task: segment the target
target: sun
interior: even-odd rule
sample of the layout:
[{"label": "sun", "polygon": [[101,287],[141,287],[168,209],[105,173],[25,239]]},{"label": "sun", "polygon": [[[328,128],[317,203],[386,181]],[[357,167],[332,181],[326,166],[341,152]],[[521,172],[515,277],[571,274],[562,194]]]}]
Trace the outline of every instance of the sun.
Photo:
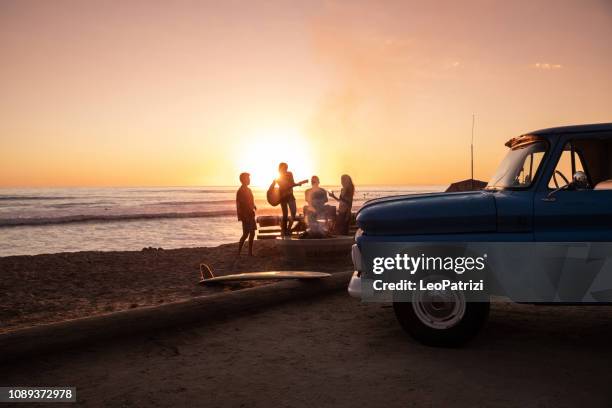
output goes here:
[{"label": "sun", "polygon": [[310,147],[308,141],[297,129],[261,129],[253,132],[247,136],[237,157],[236,167],[239,172],[247,172],[251,174],[251,185],[255,187],[268,187],[273,180],[278,177],[278,163],[283,162],[289,163],[289,171],[293,172],[296,182],[305,179],[309,179],[314,172]]}]

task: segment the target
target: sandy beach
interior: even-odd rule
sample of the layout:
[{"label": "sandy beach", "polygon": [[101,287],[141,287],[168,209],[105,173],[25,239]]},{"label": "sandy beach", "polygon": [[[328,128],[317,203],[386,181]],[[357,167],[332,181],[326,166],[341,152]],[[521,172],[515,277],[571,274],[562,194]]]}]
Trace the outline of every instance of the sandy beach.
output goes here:
[{"label": "sandy beach", "polygon": [[317,299],[292,302],[209,325],[198,324],[190,327],[84,346],[73,350],[14,362],[2,368],[5,384],[75,386],[79,403],[88,406],[156,406],[267,407],[271,405],[282,407],[353,407],[357,406],[412,407],[477,407],[609,407],[612,400],[609,384],[610,341],[612,336],[610,307],[550,307],[493,303],[490,320],[480,335],[467,347],[460,349],[439,349],[423,346],[410,339],[399,327],[389,306],[384,304],[363,304],[351,298],[344,291]]},{"label": "sandy beach", "polygon": [[144,249],[140,251],[110,252],[82,252],[6,257],[0,258],[0,333],[34,325],[90,316],[206,295],[226,290],[237,290],[254,285],[251,283],[241,283],[216,287],[204,287],[196,284],[200,278],[199,263],[208,263],[218,275],[256,271],[291,270],[316,270],[332,272],[352,269],[350,257],[294,261],[283,258],[272,241],[255,241],[255,257],[236,256],[237,244],[227,244],[212,248],[164,249]]}]

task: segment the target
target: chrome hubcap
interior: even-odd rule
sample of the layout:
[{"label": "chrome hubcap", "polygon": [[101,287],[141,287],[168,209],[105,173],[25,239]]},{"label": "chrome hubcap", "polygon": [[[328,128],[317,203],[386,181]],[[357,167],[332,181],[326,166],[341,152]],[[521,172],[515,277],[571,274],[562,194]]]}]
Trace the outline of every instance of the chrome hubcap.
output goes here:
[{"label": "chrome hubcap", "polygon": [[442,290],[444,291],[433,290],[429,291],[416,291],[412,304],[415,313],[421,322],[430,327],[436,329],[448,329],[454,326],[460,322],[464,316],[466,307],[465,296],[462,291]]}]

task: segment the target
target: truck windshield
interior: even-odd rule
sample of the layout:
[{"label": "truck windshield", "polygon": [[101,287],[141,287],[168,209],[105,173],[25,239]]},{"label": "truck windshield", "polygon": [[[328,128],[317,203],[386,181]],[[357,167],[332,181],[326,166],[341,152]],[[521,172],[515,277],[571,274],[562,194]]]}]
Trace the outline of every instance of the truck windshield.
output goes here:
[{"label": "truck windshield", "polygon": [[514,147],[509,151],[491,179],[486,188],[491,189],[520,188],[525,188],[530,186],[534,180],[540,167],[543,158],[548,146],[547,142],[541,141],[525,144]]}]

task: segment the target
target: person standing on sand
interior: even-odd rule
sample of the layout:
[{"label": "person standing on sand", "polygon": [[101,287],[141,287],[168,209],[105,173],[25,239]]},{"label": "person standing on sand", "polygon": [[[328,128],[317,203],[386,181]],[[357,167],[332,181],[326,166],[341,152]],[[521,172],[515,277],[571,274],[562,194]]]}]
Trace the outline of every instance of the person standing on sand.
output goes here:
[{"label": "person standing on sand", "polygon": [[341,190],[340,197],[336,197],[332,190],[329,195],[340,203],[334,227],[334,233],[341,235],[348,235],[349,227],[352,215],[351,211],[355,189],[351,177],[345,173],[341,178],[342,189]]},{"label": "person standing on sand", "polygon": [[[293,192],[293,187],[300,186],[309,180],[303,180],[297,183],[294,181],[293,174],[288,171],[288,163],[281,162],[278,167],[279,173],[279,177],[276,181],[279,187],[280,203],[282,211],[281,234],[284,237],[289,236],[291,232],[291,227],[296,215],[296,201]],[[289,222],[288,214],[290,210],[291,217]]]},{"label": "person standing on sand", "polygon": [[243,246],[247,238],[249,239],[248,250],[248,255],[253,256],[252,248],[256,229],[255,213],[256,207],[254,203],[254,198],[251,190],[248,186],[250,185],[250,173],[241,173],[239,177],[242,186],[237,190],[236,197],[237,216],[238,220],[242,222],[242,227],[243,233],[239,241],[238,255],[240,255]]}]

